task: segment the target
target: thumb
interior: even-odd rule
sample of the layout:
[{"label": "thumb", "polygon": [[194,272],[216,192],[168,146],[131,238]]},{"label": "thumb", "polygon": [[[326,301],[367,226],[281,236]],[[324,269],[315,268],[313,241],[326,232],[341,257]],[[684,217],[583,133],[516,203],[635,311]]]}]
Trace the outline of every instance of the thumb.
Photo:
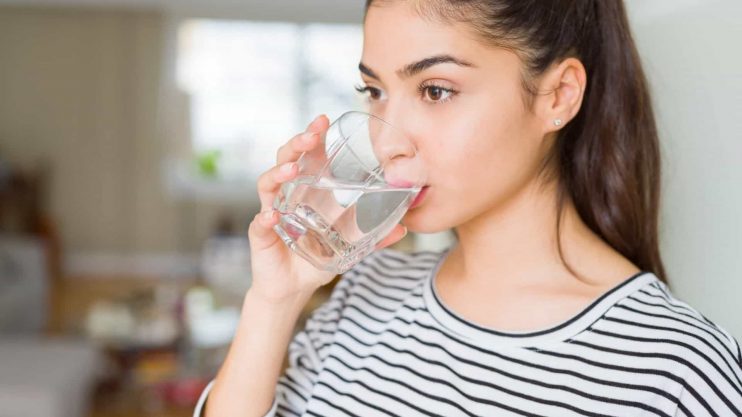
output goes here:
[{"label": "thumb", "polygon": [[378,243],[376,245],[376,250],[378,250],[396,243],[406,236],[407,232],[407,227],[397,224],[390,234],[388,235]]}]

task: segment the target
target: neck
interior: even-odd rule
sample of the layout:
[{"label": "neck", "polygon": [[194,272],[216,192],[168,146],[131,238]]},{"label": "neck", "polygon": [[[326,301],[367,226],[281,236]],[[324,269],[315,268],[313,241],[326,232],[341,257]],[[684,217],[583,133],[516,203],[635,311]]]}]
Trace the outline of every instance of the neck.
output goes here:
[{"label": "neck", "polygon": [[[459,240],[445,261],[448,272],[467,283],[484,290],[514,290],[525,287],[549,285],[578,285],[580,280],[565,267],[559,255],[556,230],[556,182],[540,188],[533,182],[520,192],[504,203],[487,211],[456,228]],[[593,271],[599,271],[606,266],[597,262],[611,249],[582,222],[571,201],[567,199],[563,208],[561,230],[562,253],[566,262],[581,276],[586,272],[589,277]]]}]

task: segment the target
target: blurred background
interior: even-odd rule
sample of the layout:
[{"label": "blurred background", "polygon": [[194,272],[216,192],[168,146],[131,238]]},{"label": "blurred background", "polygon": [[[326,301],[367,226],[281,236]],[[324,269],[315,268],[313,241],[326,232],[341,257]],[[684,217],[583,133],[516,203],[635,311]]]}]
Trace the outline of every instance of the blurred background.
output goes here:
[{"label": "blurred background", "polygon": [[[248,223],[259,210],[255,185],[257,175],[273,165],[277,148],[322,112],[333,120],[344,111],[362,108],[362,98],[352,87],[360,81],[357,68],[362,46],[363,0],[0,0],[0,416],[189,416],[202,388],[216,372],[234,331],[243,294],[250,285]],[[661,230],[662,248],[674,292],[737,337],[742,339],[742,315],[738,306],[742,288],[742,61],[737,43],[742,37],[742,3],[736,0],[628,0],[630,18],[652,88],[660,128],[665,171]],[[453,242],[450,231],[427,235],[411,233],[394,247],[405,251],[442,249]],[[317,292],[302,318],[326,298],[330,286]]]}]

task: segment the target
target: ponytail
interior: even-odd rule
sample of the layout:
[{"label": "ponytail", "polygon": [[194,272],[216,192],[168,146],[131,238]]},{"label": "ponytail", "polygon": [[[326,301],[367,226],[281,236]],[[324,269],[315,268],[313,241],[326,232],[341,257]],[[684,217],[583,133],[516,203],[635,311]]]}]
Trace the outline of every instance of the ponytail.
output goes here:
[{"label": "ponytail", "polygon": [[574,46],[588,74],[588,83],[580,112],[561,132],[553,149],[553,154],[559,161],[560,195],[570,197],[584,222],[615,249],[643,270],[655,273],[663,282],[668,282],[659,251],[658,225],[661,179],[661,165],[659,141],[648,86],[630,30],[623,3],[619,0],[589,0],[575,2],[585,4],[590,11],[585,14],[592,23],[587,29],[589,34],[576,38]]}]

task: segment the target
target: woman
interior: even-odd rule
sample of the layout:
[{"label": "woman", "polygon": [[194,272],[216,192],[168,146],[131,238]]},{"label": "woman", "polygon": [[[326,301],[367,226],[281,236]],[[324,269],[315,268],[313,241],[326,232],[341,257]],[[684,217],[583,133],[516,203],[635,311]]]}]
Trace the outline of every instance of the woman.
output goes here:
[{"label": "woman", "polygon": [[[742,415],[742,372],[740,347],[734,337],[670,293],[658,248],[658,204],[660,200],[660,160],[658,139],[646,83],[621,0],[406,0],[371,0],[366,5],[360,91],[368,94],[370,110],[405,131],[417,146],[431,174],[422,202],[410,210],[380,248],[398,241],[408,229],[419,233],[455,229],[458,243],[443,253],[378,250],[344,275],[325,304],[314,312],[302,332],[290,339],[298,314],[314,290],[333,278],[290,253],[271,229],[278,220],[270,205],[281,183],[296,175],[295,161],[301,152],[317,146],[329,120],[322,116],[278,151],[278,166],[261,176],[258,187],[264,212],[250,224],[254,281],[244,301],[242,322],[217,378],[204,393],[195,413],[210,416],[511,416],[671,416]],[[287,346],[291,366],[279,376]]]}]

